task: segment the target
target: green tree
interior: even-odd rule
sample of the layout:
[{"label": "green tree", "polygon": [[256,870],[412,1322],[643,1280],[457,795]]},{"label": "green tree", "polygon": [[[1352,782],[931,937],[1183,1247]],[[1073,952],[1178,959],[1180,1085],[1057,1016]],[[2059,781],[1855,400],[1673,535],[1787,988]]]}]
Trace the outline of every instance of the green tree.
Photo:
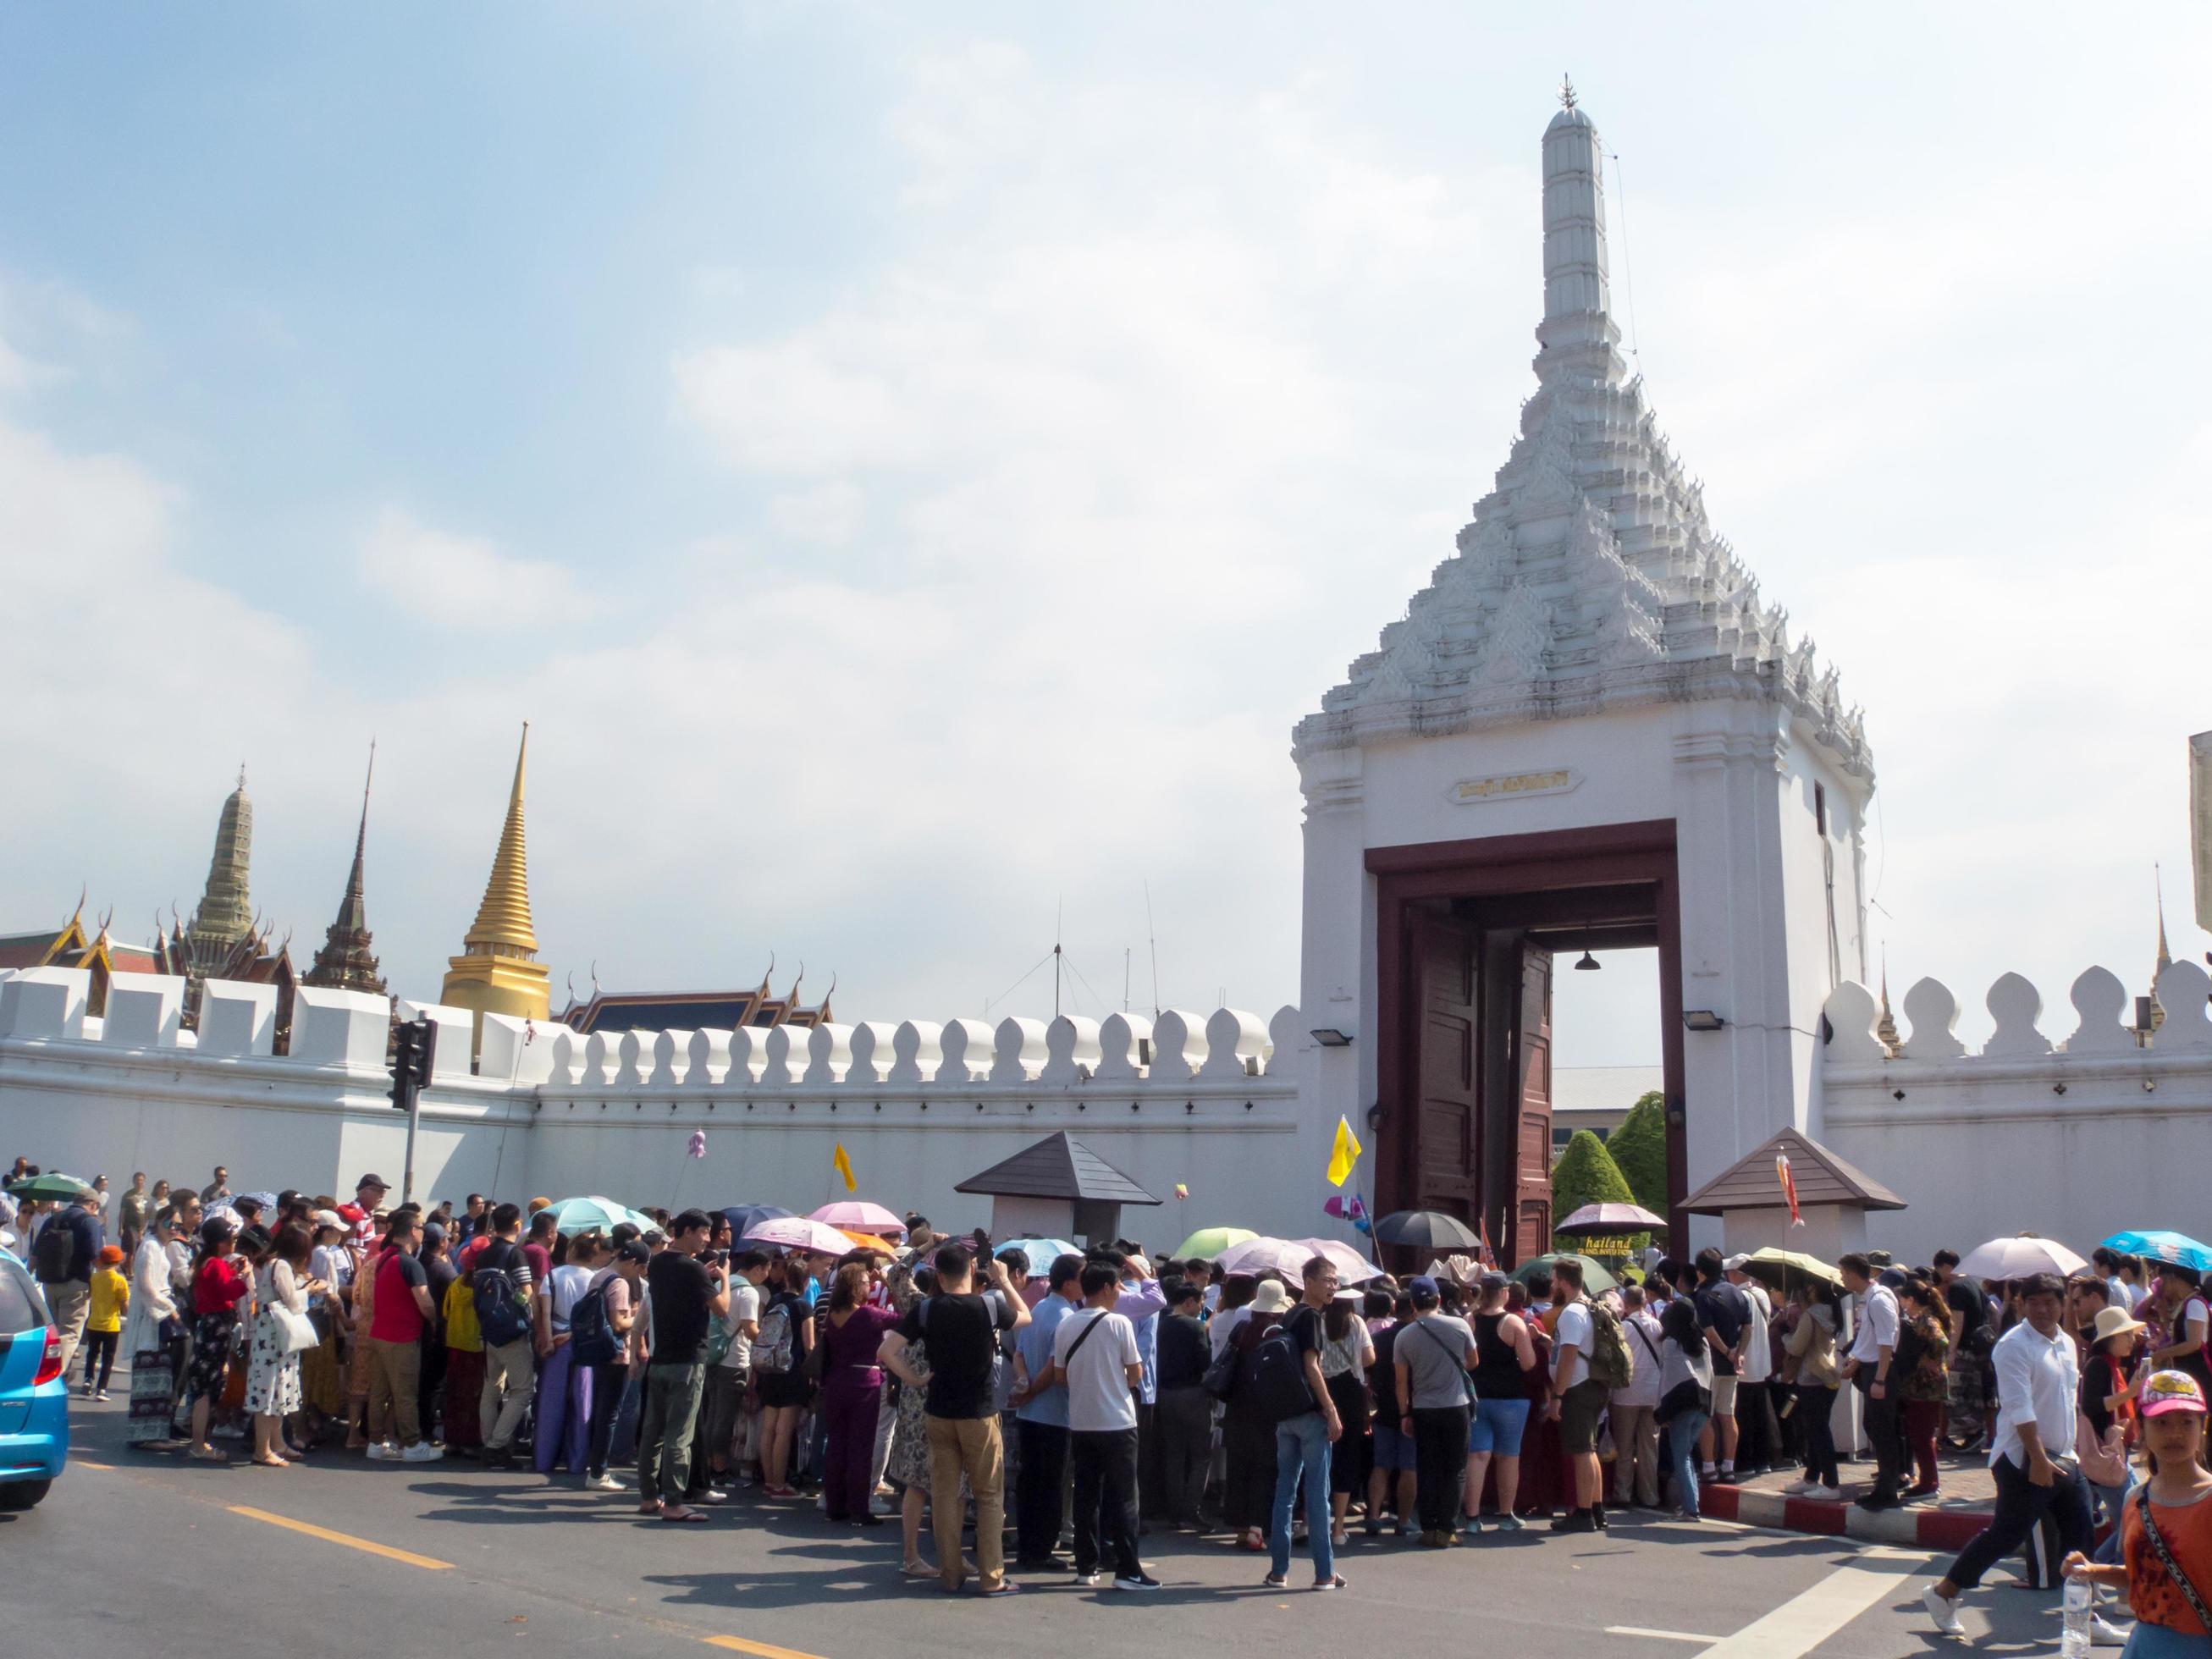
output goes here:
[{"label": "green tree", "polygon": [[1632,1202],[1634,1199],[1633,1190],[1605,1145],[1591,1130],[1577,1131],[1551,1174],[1554,1220],[1561,1220],[1585,1205],[1600,1202]]},{"label": "green tree", "polygon": [[1634,1202],[1662,1215],[1668,1211],[1667,1145],[1664,1101],[1658,1091],[1644,1093],[1607,1140],[1607,1148],[1632,1190]]}]

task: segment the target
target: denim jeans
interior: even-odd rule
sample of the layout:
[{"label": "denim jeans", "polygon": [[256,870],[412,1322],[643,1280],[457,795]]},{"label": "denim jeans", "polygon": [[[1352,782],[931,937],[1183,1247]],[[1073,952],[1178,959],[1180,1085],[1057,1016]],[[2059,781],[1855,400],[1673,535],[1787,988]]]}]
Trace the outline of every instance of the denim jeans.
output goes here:
[{"label": "denim jeans", "polygon": [[1309,1412],[1277,1423],[1274,1429],[1277,1471],[1270,1537],[1273,1573],[1286,1576],[1291,1556],[1292,1522],[1302,1474],[1304,1480],[1310,1547],[1317,1583],[1334,1577],[1330,1497],[1330,1445],[1326,1419],[1318,1412]]},{"label": "denim jeans", "polygon": [[2092,1560],[2105,1565],[2121,1564],[2122,1516],[2125,1503],[2134,1486],[2134,1471],[2131,1464],[2125,1467],[2122,1481],[2115,1486],[2088,1483],[2092,1494],[2111,1523],[2111,1532],[2092,1554]]},{"label": "denim jeans", "polygon": [[1668,1425],[1668,1444],[1674,1483],[1674,1499],[1676,1507],[1691,1514],[1698,1513],[1699,1492],[1697,1471],[1697,1440],[1709,1420],[1709,1413],[1692,1409],[1680,1412]]}]

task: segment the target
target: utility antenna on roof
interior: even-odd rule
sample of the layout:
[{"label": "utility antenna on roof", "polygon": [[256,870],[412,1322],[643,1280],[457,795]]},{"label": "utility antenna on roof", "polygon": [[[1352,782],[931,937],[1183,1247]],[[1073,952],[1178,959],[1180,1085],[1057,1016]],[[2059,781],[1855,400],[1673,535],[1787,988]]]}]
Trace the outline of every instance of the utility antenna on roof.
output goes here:
[{"label": "utility antenna on roof", "polygon": [[1577,106],[1577,97],[1570,76],[1563,71],[1563,80],[1559,93],[1559,100],[1565,108],[1571,110]]},{"label": "utility antenna on roof", "polygon": [[1063,953],[1061,942],[1064,918],[1064,895],[1056,899],[1055,941],[1052,951],[1054,969],[1054,1017],[1056,1021],[1061,1015],[1061,987]]},{"label": "utility antenna on roof", "polygon": [[1149,892],[1149,881],[1146,878],[1144,886],[1147,913],[1148,942],[1150,947],[1153,1004],[1153,1018],[1158,1020],[1160,1012],[1159,989],[1158,975],[1157,939]]}]

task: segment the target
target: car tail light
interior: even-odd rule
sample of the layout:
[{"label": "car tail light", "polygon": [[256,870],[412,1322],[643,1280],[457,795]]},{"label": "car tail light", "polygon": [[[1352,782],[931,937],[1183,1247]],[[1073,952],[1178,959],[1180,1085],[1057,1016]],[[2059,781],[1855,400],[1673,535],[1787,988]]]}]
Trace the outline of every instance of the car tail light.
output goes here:
[{"label": "car tail light", "polygon": [[45,1329],[45,1344],[40,1363],[33,1381],[33,1387],[52,1381],[62,1374],[62,1346],[58,1328],[49,1325]]}]

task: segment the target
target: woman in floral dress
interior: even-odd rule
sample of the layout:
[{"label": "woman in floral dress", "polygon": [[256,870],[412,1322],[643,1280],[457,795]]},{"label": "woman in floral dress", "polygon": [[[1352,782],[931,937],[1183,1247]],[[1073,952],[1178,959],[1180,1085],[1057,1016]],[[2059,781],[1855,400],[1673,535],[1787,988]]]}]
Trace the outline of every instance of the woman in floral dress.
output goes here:
[{"label": "woman in floral dress", "polygon": [[[920,1547],[922,1523],[932,1480],[932,1462],[925,1408],[926,1388],[898,1383],[892,1436],[885,1471],[886,1478],[901,1488],[904,1572],[914,1577],[934,1577],[938,1570],[921,1557]],[[888,1269],[885,1286],[891,1305],[901,1316],[933,1286],[933,1273],[928,1267],[911,1269],[901,1263]],[[910,1341],[906,1349],[906,1361],[926,1383],[931,1371],[924,1338]]]},{"label": "woman in floral dress", "polygon": [[288,1468],[289,1460],[284,1455],[283,1422],[303,1407],[300,1352],[287,1352],[275,1310],[279,1305],[304,1318],[308,1295],[325,1287],[322,1281],[306,1277],[312,1242],[306,1230],[295,1224],[283,1228],[255,1274],[257,1311],[252,1325],[250,1357],[245,1404],[253,1421],[253,1462],[263,1467]]}]

